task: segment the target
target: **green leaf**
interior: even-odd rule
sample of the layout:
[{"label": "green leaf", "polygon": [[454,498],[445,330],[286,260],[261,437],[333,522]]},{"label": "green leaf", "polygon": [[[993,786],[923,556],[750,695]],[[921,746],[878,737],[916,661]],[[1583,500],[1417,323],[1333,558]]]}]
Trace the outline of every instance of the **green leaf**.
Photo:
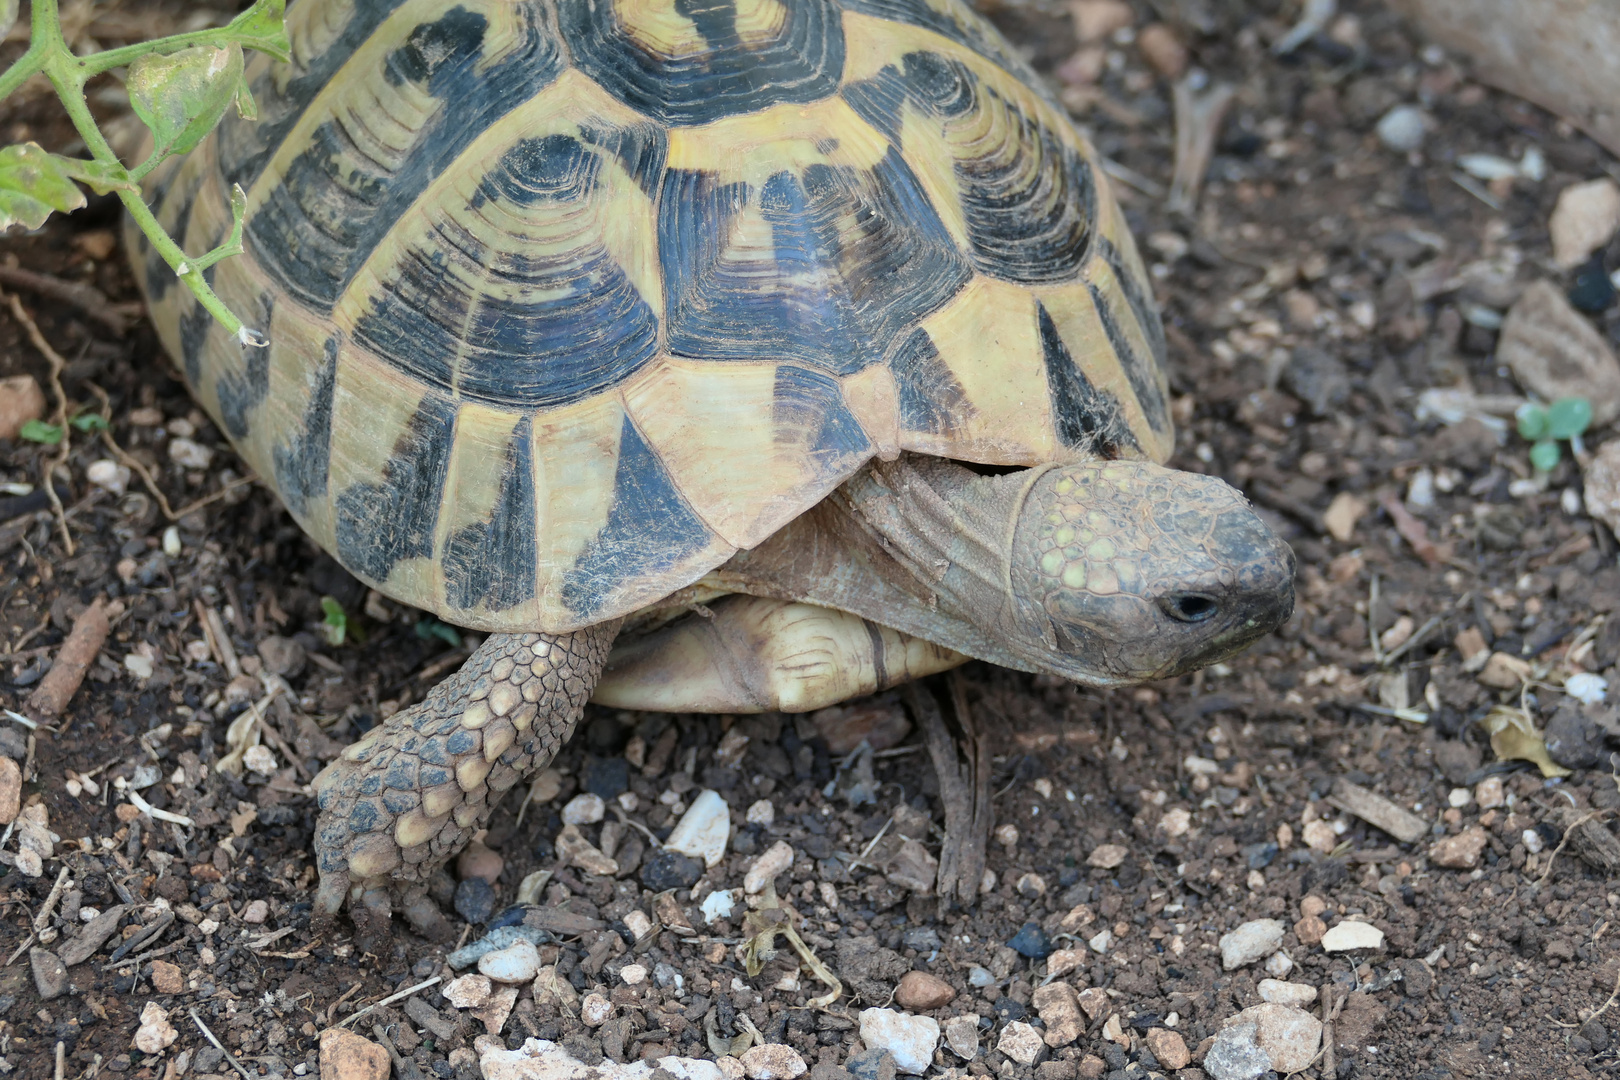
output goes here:
[{"label": "green leaf", "polygon": [[341,604],[332,596],[322,596],[320,603],[323,614],[322,631],[329,645],[336,647],[343,644],[348,631],[348,618]]},{"label": "green leaf", "polygon": [[1532,467],[1541,472],[1549,472],[1557,466],[1561,456],[1558,443],[1550,439],[1544,439],[1537,442],[1532,446],[1529,456]]},{"label": "green leaf", "polygon": [[31,419],[23,424],[19,431],[19,435],[23,440],[50,445],[56,445],[61,442],[64,434],[63,429],[55,425],[47,423],[37,419]]},{"label": "green leaf", "polygon": [[1547,428],[1547,410],[1540,405],[1532,402],[1525,402],[1516,411],[1517,430],[1521,437],[1529,441],[1534,441],[1543,437]]},{"label": "green leaf", "polygon": [[57,158],[31,142],[0,149],[0,233],[13,224],[20,224],[29,229],[39,228],[53,211],[70,212],[85,205],[85,197]]},{"label": "green leaf", "polygon": [[131,180],[127,172],[121,164],[51,155],[66,175],[89,186],[99,195],[117,189],[137,190],[138,184]]},{"label": "green leaf", "polygon": [[281,60],[290,59],[290,41],[284,25],[285,0],[259,0],[253,7],[236,17],[226,28],[234,39],[246,46],[269,54]]},{"label": "green leaf", "polygon": [[1570,397],[1555,400],[1547,410],[1548,436],[1554,439],[1567,440],[1577,437],[1585,432],[1592,420],[1592,406],[1586,398]]},{"label": "green leaf", "polygon": [[97,413],[81,413],[70,421],[71,426],[81,432],[100,432],[108,429],[109,425],[106,419]]},{"label": "green leaf", "polygon": [[190,151],[212,130],[237,95],[242,80],[244,63],[241,46],[234,43],[223,47],[196,46],[165,56],[148,53],[131,64],[126,84],[132,107],[153,134],[155,142],[154,158]]}]

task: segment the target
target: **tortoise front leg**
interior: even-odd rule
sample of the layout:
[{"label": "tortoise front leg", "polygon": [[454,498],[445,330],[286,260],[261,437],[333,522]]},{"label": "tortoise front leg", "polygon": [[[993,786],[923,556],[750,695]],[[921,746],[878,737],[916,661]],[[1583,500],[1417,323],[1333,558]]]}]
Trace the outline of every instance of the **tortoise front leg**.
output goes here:
[{"label": "tortoise front leg", "polygon": [[358,925],[387,914],[393,900],[402,900],[409,920],[427,933],[444,929],[443,919],[424,895],[427,881],[488,819],[500,795],[549,762],[571,734],[596,683],[617,631],[616,623],[565,634],[492,634],[456,673],[435,686],[424,701],[398,713],[348,747],[314,779],[320,808],[315,843],[320,882],[314,906],[319,914],[333,916],[349,898]]}]

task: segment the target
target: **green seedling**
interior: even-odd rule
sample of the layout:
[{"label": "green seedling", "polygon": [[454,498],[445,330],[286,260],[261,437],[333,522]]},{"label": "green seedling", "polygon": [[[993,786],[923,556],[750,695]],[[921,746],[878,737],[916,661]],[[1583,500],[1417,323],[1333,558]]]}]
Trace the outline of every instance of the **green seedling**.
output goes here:
[{"label": "green seedling", "polygon": [[[100,194],[115,193],[138,228],[204,307],[245,346],[263,347],[269,343],[261,331],[245,326],[214,293],[203,273],[221,259],[239,253],[247,198],[239,186],[231,194],[233,227],[221,245],[196,257],[189,256],[166,231],[142,198],[140,181],[162,162],[195,148],[233,105],[244,118],[254,119],[257,111],[244,77],[244,50],[254,49],[284,61],[291,53],[284,22],[285,0],[259,0],[224,27],[180,34],[82,56],[73,54],[63,34],[56,0],[32,0],[29,49],[0,76],[0,102],[37,74],[49,80],[89,154],[88,160],[50,153],[32,142],[0,148],[0,234],[13,225],[38,229],[53,212],[70,212],[86,204],[81,184]],[[139,164],[127,168],[113,151],[88,108],[84,88],[94,77],[126,68],[124,82],[132,108],[153,135],[153,151]],[[0,38],[17,20],[19,0],[0,0]]]},{"label": "green seedling", "polygon": [[336,599],[330,596],[323,596],[320,601],[323,617],[320,629],[328,644],[334,648],[343,645],[349,631],[349,620],[344,608]]},{"label": "green seedling", "polygon": [[[49,445],[59,445],[63,438],[64,432],[61,426],[34,419],[24,423],[19,430],[19,437],[24,440]],[[73,417],[69,422],[70,426],[83,433],[89,433],[107,430],[109,426],[105,418],[97,413],[83,412]]]},{"label": "green seedling", "polygon": [[425,616],[416,622],[414,629],[417,637],[423,640],[439,639],[453,648],[459,648],[462,643],[461,635],[455,628],[430,616]]},{"label": "green seedling", "polygon": [[1517,428],[1520,436],[1533,443],[1529,455],[1532,466],[1540,472],[1549,472],[1557,465],[1561,457],[1560,442],[1571,442],[1573,450],[1579,451],[1581,438],[1591,423],[1592,409],[1589,400],[1577,397],[1560,398],[1549,405],[1531,402],[1521,405],[1516,413]]}]

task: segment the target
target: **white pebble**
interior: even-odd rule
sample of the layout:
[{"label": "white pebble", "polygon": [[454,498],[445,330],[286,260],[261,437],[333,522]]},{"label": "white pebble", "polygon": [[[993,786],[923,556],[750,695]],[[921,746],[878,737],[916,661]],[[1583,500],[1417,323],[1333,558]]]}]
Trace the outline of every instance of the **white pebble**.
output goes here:
[{"label": "white pebble", "polygon": [[209,468],[215,455],[213,450],[188,438],[178,437],[170,440],[169,447],[169,456],[172,461],[183,468],[197,470],[205,470]]},{"label": "white pebble", "polygon": [[729,837],[730,825],[730,812],[728,806],[718,793],[705,789],[697,797],[665,842],[665,847],[693,858],[701,858],[709,868],[717,865],[724,856]]},{"label": "white pebble", "polygon": [[1584,704],[1599,704],[1605,700],[1608,688],[1605,677],[1591,673],[1583,672],[1569,676],[1564,685],[1564,692]]},{"label": "white pebble", "polygon": [[455,979],[443,989],[443,996],[455,1008],[466,1009],[479,1007],[489,1000],[492,988],[490,978],[482,974],[469,974]]},{"label": "white pebble", "polygon": [[893,1056],[896,1071],[920,1076],[930,1068],[934,1051],[940,1041],[940,1024],[933,1018],[908,1014],[885,1008],[868,1008],[859,1013],[860,1035],[867,1048],[886,1050]]},{"label": "white pebble", "polygon": [[653,929],[653,923],[646,913],[638,909],[633,909],[623,918],[626,926],[638,940],[644,938]]},{"label": "white pebble", "polygon": [[715,921],[730,918],[734,909],[736,896],[733,890],[718,890],[707,895],[700,905],[700,909],[707,923],[712,925]]},{"label": "white pebble", "polygon": [[1321,945],[1324,951],[1333,952],[1382,949],[1385,935],[1383,931],[1369,924],[1353,920],[1348,920],[1340,923],[1327,931],[1322,940]]},{"label": "white pebble", "polygon": [[521,939],[506,947],[486,954],[478,960],[478,972],[497,982],[511,984],[530,982],[536,977],[540,966],[540,958],[536,945],[525,939]]},{"label": "white pebble", "polygon": [[1403,153],[1414,151],[1422,146],[1427,132],[1428,120],[1422,109],[1409,105],[1400,105],[1390,110],[1379,120],[1376,129],[1379,138],[1388,148]]},{"label": "white pebble", "polygon": [[261,744],[247,748],[243,756],[243,763],[248,770],[261,775],[269,776],[275,773],[278,767],[277,759],[267,746]]},{"label": "white pebble", "polygon": [[600,796],[590,793],[583,793],[576,796],[565,805],[561,813],[561,819],[565,824],[578,825],[594,824],[602,821],[605,813],[605,804]]},{"label": "white pebble", "polygon": [[1521,839],[1527,851],[1531,854],[1537,854],[1544,849],[1545,843],[1537,829],[1524,829],[1521,834]]},{"label": "white pebble", "polygon": [[1448,795],[1448,804],[1453,808],[1461,809],[1469,805],[1472,800],[1472,794],[1468,788],[1461,787],[1452,788]]},{"label": "white pebble", "polygon": [[1263,1001],[1303,1008],[1317,1000],[1318,992],[1316,987],[1306,984],[1281,981],[1277,979],[1263,979],[1258,983],[1257,991]]},{"label": "white pebble", "polygon": [[101,459],[91,464],[86,471],[87,478],[94,484],[116,495],[123,495],[132,476],[129,468],[110,459]]},{"label": "white pebble", "polygon": [[1231,932],[1221,937],[1218,942],[1224,969],[1228,971],[1251,964],[1276,952],[1282,941],[1286,929],[1280,920],[1273,919],[1261,919],[1244,923]]},{"label": "white pebble", "polygon": [[611,1002],[600,994],[593,993],[586,996],[583,1000],[580,1007],[580,1014],[582,1022],[588,1027],[593,1028],[599,1027],[611,1017],[613,1010]]},{"label": "white pebble", "polygon": [[768,827],[773,824],[775,815],[774,806],[768,799],[761,799],[749,806],[746,815],[747,823]]},{"label": "white pebble", "polygon": [[164,554],[171,558],[178,557],[182,552],[182,546],[178,528],[173,525],[169,525],[162,535],[161,543]]},{"label": "white pebble", "polygon": [[648,976],[647,968],[638,964],[630,964],[620,969],[619,975],[624,984],[633,986],[645,982]]},{"label": "white pebble", "polygon": [[1276,979],[1286,978],[1294,968],[1294,962],[1285,952],[1279,951],[1268,958],[1265,965],[1265,971]]},{"label": "white pebble", "polygon": [[784,841],[778,841],[765,851],[748,871],[744,880],[744,890],[746,894],[753,895],[763,892],[767,885],[779,875],[791,867],[794,859],[794,849]]},{"label": "white pebble", "polygon": [[617,796],[617,801],[620,807],[628,813],[634,813],[639,807],[639,798],[634,791],[625,791]]}]

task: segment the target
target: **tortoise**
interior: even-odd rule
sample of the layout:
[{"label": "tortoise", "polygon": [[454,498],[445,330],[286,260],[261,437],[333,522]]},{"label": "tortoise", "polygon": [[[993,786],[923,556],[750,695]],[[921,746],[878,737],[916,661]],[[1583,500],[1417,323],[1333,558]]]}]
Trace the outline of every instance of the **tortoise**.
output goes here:
[{"label": "tortoise", "polygon": [[288,12],[293,60],[249,67],[259,120],[228,119],[193,155],[158,172],[148,187],[162,223],[192,251],[228,235],[233,185],[245,192],[244,252],[207,270],[213,289],[269,339],[267,347],[214,323],[141,236],[130,237],[154,325],[194,394],[304,530],[364,584],[486,637],[457,673],[345,749],[318,777],[317,911],[444,929],[426,883],[487,819],[500,796],[553,758],[591,700],[616,707],[737,713],[810,710],[978,659],[1100,687],[1167,677],[1228,657],[1277,627],[1292,611],[1293,556],[1240,494],[1216,478],[1166,468],[1173,441],[1162,327],[1150,283],[1098,158],[1021,56],[959,0],[305,0]]}]

